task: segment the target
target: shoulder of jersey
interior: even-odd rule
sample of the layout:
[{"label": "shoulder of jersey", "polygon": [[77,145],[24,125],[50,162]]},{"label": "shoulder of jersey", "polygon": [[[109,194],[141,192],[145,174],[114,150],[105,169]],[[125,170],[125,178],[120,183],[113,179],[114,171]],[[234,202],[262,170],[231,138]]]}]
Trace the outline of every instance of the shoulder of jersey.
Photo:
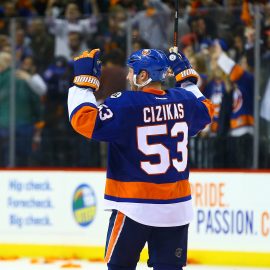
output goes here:
[{"label": "shoulder of jersey", "polygon": [[170,88],[168,91],[173,95],[178,98],[181,97],[183,99],[192,99],[196,98],[194,94],[192,92],[185,90],[187,89],[181,88]]},{"label": "shoulder of jersey", "polygon": [[116,92],[114,93],[109,96],[108,99],[118,100],[122,100],[123,99],[128,98],[133,91],[126,90],[122,90],[124,91]]},{"label": "shoulder of jersey", "polygon": [[127,101],[131,100],[131,95],[132,91],[125,90],[123,91],[114,93],[108,97],[106,98],[105,103],[111,106],[119,106],[123,107],[124,105],[126,106],[129,102]]},{"label": "shoulder of jersey", "polygon": [[123,97],[123,94],[125,91],[121,92],[116,92],[112,94],[109,98],[112,99],[117,99],[121,97],[122,95]]},{"label": "shoulder of jersey", "polygon": [[107,99],[108,102],[113,103],[126,103],[127,101],[132,99],[133,96],[134,98],[134,93],[136,93],[137,92],[126,90],[123,91],[114,93],[110,96]]}]

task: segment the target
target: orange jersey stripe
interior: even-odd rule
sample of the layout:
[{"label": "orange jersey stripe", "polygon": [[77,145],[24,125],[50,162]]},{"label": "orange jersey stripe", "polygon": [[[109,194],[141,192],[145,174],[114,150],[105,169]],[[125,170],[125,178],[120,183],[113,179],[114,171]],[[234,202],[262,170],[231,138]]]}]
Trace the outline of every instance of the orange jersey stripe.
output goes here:
[{"label": "orange jersey stripe", "polygon": [[115,221],[114,226],[112,230],[108,244],[107,250],[105,256],[105,262],[107,262],[108,263],[110,259],[120,234],[125,220],[125,215],[122,213],[118,211]]},{"label": "orange jersey stripe", "polygon": [[166,93],[164,90],[151,88],[145,88],[141,91],[154,94],[159,95],[165,95]]},{"label": "orange jersey stripe", "polygon": [[253,116],[249,115],[242,115],[235,119],[232,119],[230,122],[230,126],[232,129],[244,126],[253,126],[254,124],[254,120]]},{"label": "orange jersey stripe", "polygon": [[214,106],[209,99],[206,99],[202,101],[207,108],[211,119],[213,119],[214,114],[215,110]]},{"label": "orange jersey stripe", "polygon": [[89,106],[85,106],[81,108],[73,115],[73,116],[71,120],[71,124],[74,129],[79,133],[84,136],[91,139],[94,128],[98,111],[98,109]]},{"label": "orange jersey stripe", "polygon": [[142,182],[124,182],[107,178],[105,191],[105,195],[112,196],[120,198],[152,199],[161,200],[165,200],[176,199],[189,196],[191,195],[190,185],[188,180],[181,180],[177,182],[161,184]]},{"label": "orange jersey stripe", "polygon": [[231,81],[235,82],[236,81],[240,79],[244,72],[243,68],[239,65],[237,63],[233,68],[230,74],[230,77]]}]

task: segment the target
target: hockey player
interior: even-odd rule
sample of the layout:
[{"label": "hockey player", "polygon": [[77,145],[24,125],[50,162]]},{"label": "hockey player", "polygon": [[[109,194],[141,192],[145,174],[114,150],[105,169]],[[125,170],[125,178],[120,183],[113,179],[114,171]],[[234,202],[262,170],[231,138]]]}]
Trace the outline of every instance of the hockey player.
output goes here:
[{"label": "hockey player", "polygon": [[[70,122],[74,129],[85,137],[109,143],[107,178],[105,192],[105,208],[112,211],[107,235],[105,259],[109,270],[131,270],[135,269],[144,245],[148,243],[149,256],[148,265],[156,270],[181,270],[186,263],[188,226],[193,216],[189,181],[188,148],[188,136],[193,136],[210,123],[213,111],[211,103],[202,95],[196,85],[198,77],[183,54],[170,53],[168,57],[161,51],[153,49],[146,49],[135,52],[128,59],[129,72],[127,78],[133,91],[125,91],[116,93],[105,100],[104,104],[97,107],[93,92],[98,90],[101,71],[99,59],[100,50],[96,49],[89,52],[85,52],[74,60],[75,73],[74,86],[69,89],[68,105]],[[173,71],[177,82],[175,88],[164,90],[161,87],[170,66]]]}]

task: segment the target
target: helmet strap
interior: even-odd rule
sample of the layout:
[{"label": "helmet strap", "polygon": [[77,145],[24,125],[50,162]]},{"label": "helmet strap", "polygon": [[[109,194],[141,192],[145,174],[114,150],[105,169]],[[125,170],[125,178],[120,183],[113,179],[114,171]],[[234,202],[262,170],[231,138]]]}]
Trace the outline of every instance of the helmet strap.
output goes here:
[{"label": "helmet strap", "polygon": [[133,76],[133,81],[134,85],[138,87],[139,88],[141,88],[145,86],[151,82],[153,80],[151,78],[147,78],[149,79],[144,82],[140,84],[137,83],[137,76],[135,73]]}]

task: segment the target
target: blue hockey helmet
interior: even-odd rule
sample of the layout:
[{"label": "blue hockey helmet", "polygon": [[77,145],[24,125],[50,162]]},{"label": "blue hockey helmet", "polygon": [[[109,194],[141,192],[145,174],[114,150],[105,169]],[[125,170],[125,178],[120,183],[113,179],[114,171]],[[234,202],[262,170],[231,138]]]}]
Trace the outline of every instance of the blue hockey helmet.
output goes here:
[{"label": "blue hockey helmet", "polygon": [[[134,70],[134,84],[140,87],[144,86],[152,81],[159,81],[163,82],[165,79],[167,71],[169,67],[168,61],[167,57],[163,51],[155,49],[141,49],[131,54],[127,61],[127,65]],[[136,76],[143,70],[149,73],[149,79],[142,85],[138,85],[136,82]]]}]

